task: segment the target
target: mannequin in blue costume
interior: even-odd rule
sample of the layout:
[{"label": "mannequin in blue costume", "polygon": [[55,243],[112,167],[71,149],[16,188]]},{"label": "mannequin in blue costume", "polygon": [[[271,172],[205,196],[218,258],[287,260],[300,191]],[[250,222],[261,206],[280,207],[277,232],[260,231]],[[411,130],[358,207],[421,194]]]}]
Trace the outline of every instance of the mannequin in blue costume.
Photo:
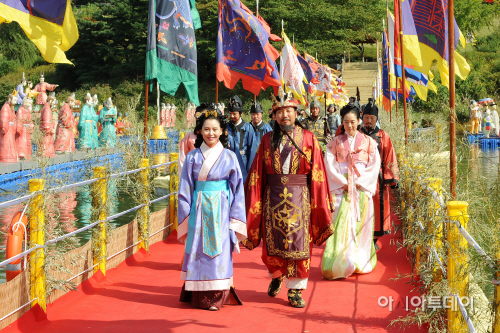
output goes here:
[{"label": "mannequin in blue costume", "polygon": [[86,148],[95,149],[98,145],[98,140],[97,121],[99,120],[99,116],[96,114],[92,105],[93,101],[89,92],[85,98],[85,104],[81,109],[79,121],[78,126],[79,135],[78,148]]},{"label": "mannequin in blue costume", "polygon": [[101,111],[99,117],[99,121],[102,125],[102,130],[99,136],[99,145],[104,147],[114,147],[116,143],[116,131],[115,124],[117,120],[117,115],[116,108],[113,104],[111,98],[109,98],[106,103],[106,105]]},{"label": "mannequin in blue costume", "polygon": [[[251,125],[252,125],[255,131],[256,138],[257,142],[257,148],[264,134],[273,131],[272,127],[268,124],[262,121],[263,113],[263,109],[261,105],[258,101],[254,101],[252,105],[250,113],[251,113],[252,121]],[[252,152],[252,156],[255,156],[255,152]]]},{"label": "mannequin in blue costume", "polygon": [[258,145],[254,129],[250,124],[245,122],[241,117],[243,111],[242,102],[238,95],[233,96],[230,100],[228,109],[230,121],[228,128],[228,139],[229,149],[235,153],[243,176],[243,179],[246,180],[247,174],[253,161]]}]

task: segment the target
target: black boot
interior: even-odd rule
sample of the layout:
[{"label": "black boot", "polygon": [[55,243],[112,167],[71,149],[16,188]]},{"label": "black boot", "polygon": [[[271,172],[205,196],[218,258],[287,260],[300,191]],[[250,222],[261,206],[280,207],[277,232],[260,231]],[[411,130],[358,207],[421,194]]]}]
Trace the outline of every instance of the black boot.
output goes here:
[{"label": "black boot", "polygon": [[284,276],[280,276],[280,277],[272,279],[268,289],[268,294],[270,297],[274,297],[278,295],[280,291],[285,277]]},{"label": "black boot", "polygon": [[288,297],[289,303],[292,307],[301,308],[305,307],[306,305],[305,301],[302,299],[301,294],[301,290],[299,289],[289,289],[288,293]]}]

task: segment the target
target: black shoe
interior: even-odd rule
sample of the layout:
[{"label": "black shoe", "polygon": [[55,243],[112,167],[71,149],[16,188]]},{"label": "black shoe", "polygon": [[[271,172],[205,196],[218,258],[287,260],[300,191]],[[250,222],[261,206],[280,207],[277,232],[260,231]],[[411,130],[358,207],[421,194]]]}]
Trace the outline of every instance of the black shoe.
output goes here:
[{"label": "black shoe", "polygon": [[282,277],[272,279],[268,289],[268,294],[270,297],[274,297],[278,295],[280,291],[284,280],[284,276],[280,276]]},{"label": "black shoe", "polygon": [[292,307],[300,308],[304,308],[306,305],[305,301],[302,299],[301,294],[301,290],[299,289],[289,289],[288,293],[288,297],[289,303]]}]

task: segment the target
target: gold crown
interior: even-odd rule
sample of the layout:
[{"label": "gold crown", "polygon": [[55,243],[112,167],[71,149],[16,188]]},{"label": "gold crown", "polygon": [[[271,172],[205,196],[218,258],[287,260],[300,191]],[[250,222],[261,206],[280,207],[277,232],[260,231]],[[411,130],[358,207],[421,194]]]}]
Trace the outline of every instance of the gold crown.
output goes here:
[{"label": "gold crown", "polygon": [[206,117],[212,116],[217,117],[217,111],[215,110],[207,110],[203,111],[200,111],[195,113],[196,118],[198,118],[202,116],[202,114],[205,114],[205,118]]},{"label": "gold crown", "polygon": [[18,95],[18,91],[14,90],[13,91],[11,94],[11,95],[16,96]]},{"label": "gold crown", "polygon": [[270,95],[273,102],[272,110],[273,112],[279,109],[287,107],[293,107],[297,108],[299,104],[296,100],[293,99],[293,94],[291,93],[285,93],[282,87],[283,86],[280,86],[278,92],[278,96],[280,100],[278,100],[274,94]]}]

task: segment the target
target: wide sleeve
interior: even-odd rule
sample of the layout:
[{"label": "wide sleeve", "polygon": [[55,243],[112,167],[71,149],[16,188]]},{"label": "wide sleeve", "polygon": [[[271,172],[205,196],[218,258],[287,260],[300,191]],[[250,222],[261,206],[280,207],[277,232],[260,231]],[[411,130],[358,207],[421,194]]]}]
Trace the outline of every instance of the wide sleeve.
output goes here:
[{"label": "wide sleeve", "polygon": [[327,147],[325,154],[325,163],[330,190],[332,192],[335,194],[342,194],[344,190],[343,186],[348,185],[347,178],[341,173],[340,166],[336,158],[336,154],[337,144],[336,146],[337,139],[335,139],[330,141]]},{"label": "wide sleeve", "polygon": [[16,133],[22,134],[24,127],[24,122],[25,122],[24,118],[24,114],[23,107],[20,107],[17,112],[16,117]]},{"label": "wide sleeve", "polygon": [[384,134],[382,137],[383,144],[382,147],[382,154],[381,158],[383,178],[384,180],[384,184],[391,184],[399,182],[399,171],[397,162],[396,155],[392,142],[388,134],[384,132]]},{"label": "wide sleeve", "polygon": [[8,109],[6,109],[11,107],[6,103],[2,108],[0,112],[0,130],[2,134],[7,134],[9,131],[9,123],[10,119]]},{"label": "wide sleeve", "polygon": [[313,241],[315,245],[319,246],[329,238],[334,233],[334,225],[332,221],[332,213],[334,209],[334,202],[331,195],[323,155],[318,141],[316,137],[312,136],[313,145],[312,150],[312,162],[311,191],[311,214],[310,219],[312,227]]},{"label": "wide sleeve", "polygon": [[23,88],[22,83],[19,88],[18,94],[18,98],[19,96],[22,101],[25,98],[26,94],[24,92],[24,86]]},{"label": "wide sleeve", "polygon": [[191,206],[194,200],[193,195],[194,189],[193,168],[194,158],[193,153],[187,157],[186,162],[184,166],[179,180],[178,201],[178,221],[179,221],[177,233],[177,237],[180,242],[185,243],[187,238],[188,226],[188,221],[190,216]]},{"label": "wide sleeve", "polygon": [[229,178],[229,186],[232,198],[229,211],[229,223],[230,221],[229,229],[235,231],[238,242],[247,238],[247,233],[245,203],[245,199],[243,177],[236,156],[230,153],[231,157],[231,165],[232,169]]},{"label": "wide sleeve", "polygon": [[52,91],[56,89],[57,85],[55,84],[48,84],[48,82],[45,86],[46,90]]},{"label": "wide sleeve", "polygon": [[264,187],[266,183],[265,160],[264,147],[266,146],[265,141],[269,141],[269,135],[263,136],[263,138],[261,143],[258,148],[249,171],[245,184],[245,194],[246,212],[247,232],[248,238],[241,243],[250,250],[260,245],[262,234],[261,225],[262,227],[263,202],[264,200],[263,195]]},{"label": "wide sleeve", "polygon": [[84,105],[81,110],[81,111],[78,124],[77,126],[77,130],[81,133],[86,120],[88,112],[87,109],[88,107],[85,105]]},{"label": "wide sleeve", "polygon": [[381,165],[380,156],[377,147],[377,143],[372,138],[368,137],[366,138],[370,141],[368,151],[369,156],[369,160],[365,168],[366,169],[359,170],[360,176],[355,181],[356,185],[359,185],[368,196],[372,197],[375,193],[377,186],[380,169],[380,163]]}]

